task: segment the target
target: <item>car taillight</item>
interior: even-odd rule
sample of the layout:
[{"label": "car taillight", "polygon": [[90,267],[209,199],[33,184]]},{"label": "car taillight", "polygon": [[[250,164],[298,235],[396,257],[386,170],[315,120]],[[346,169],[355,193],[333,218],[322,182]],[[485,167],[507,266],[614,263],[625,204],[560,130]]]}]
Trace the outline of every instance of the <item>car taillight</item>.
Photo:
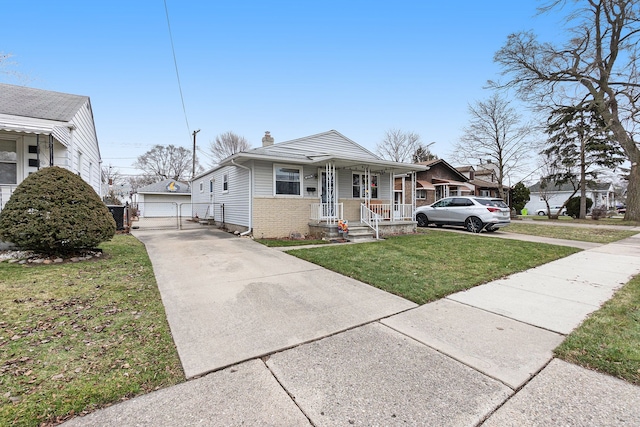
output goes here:
[{"label": "car taillight", "polygon": [[501,209],[500,208],[492,207],[487,207],[488,211],[489,211],[493,213],[497,212],[501,212]]}]

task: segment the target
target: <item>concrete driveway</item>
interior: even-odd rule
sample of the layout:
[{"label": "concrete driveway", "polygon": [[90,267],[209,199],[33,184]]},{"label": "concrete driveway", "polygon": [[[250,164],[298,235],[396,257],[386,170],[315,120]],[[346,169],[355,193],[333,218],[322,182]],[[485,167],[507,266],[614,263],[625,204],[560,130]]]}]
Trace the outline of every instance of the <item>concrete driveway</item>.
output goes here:
[{"label": "concrete driveway", "polygon": [[224,367],[308,342],[413,308],[416,304],[281,252],[264,246],[246,238],[239,238],[219,230],[202,228],[195,230],[170,231],[135,230],[133,234],[147,246],[175,343],[187,378],[193,378]]}]

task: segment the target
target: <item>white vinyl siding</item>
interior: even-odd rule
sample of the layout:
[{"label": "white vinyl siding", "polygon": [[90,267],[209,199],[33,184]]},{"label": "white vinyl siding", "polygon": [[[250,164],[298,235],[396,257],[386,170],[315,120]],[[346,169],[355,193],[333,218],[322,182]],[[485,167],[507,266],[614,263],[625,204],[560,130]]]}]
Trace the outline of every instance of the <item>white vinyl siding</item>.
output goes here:
[{"label": "white vinyl siding", "polygon": [[[240,167],[232,166],[227,166],[214,170],[205,175],[198,177],[205,182],[210,182],[210,189],[212,188],[213,192],[205,192],[193,191],[193,204],[209,203],[224,204],[225,222],[232,224],[249,227],[250,225],[250,218],[249,214],[250,204],[249,200],[250,190],[249,171]],[[227,176],[227,180],[229,191],[223,191],[223,182],[224,176]]]}]

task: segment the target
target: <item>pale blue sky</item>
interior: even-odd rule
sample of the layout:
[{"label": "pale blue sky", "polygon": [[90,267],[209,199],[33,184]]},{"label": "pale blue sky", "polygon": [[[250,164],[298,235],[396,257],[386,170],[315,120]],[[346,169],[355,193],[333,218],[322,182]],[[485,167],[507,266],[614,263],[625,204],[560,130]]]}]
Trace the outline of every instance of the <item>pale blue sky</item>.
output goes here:
[{"label": "pale blue sky", "polygon": [[[192,1],[167,0],[168,9],[189,126],[185,122],[174,66],[163,0],[58,0],[1,0],[0,52],[13,54],[14,70],[28,76],[27,86],[89,96],[92,103],[103,160],[124,174],[136,172],[130,165],[154,144],[192,146],[191,131],[201,129],[197,137],[199,149],[205,150],[216,135],[229,130],[246,137],[256,148],[266,130],[279,142],[335,129],[372,151],[390,127],[419,133],[425,143],[436,142],[430,149],[445,160],[467,124],[467,105],[490,95],[483,87],[488,79],[497,79],[499,70],[492,58],[511,32],[531,29],[549,39],[562,34],[558,16],[536,16],[537,0],[399,1]],[[0,82],[21,83],[3,75]],[[210,161],[199,152],[199,160],[206,166]]]}]

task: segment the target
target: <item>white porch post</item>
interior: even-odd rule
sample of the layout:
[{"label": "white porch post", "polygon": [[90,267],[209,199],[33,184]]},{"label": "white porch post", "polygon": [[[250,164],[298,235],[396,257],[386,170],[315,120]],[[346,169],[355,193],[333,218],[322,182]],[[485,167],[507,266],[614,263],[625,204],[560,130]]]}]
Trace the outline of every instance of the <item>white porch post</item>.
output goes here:
[{"label": "white porch post", "polygon": [[327,217],[337,215],[337,193],[335,190],[335,163],[331,162],[327,162],[325,166],[325,183],[326,193],[324,196],[327,204],[326,207],[327,209],[325,213]]},{"label": "white porch post", "polygon": [[367,165],[364,170],[365,180],[365,201],[368,207],[370,205],[371,195],[371,178],[370,169]]},{"label": "white porch post", "polygon": [[412,183],[411,188],[411,196],[412,216],[412,220],[415,221],[416,199],[416,189],[417,181],[416,176],[417,176],[415,171],[411,171],[411,179]]}]

